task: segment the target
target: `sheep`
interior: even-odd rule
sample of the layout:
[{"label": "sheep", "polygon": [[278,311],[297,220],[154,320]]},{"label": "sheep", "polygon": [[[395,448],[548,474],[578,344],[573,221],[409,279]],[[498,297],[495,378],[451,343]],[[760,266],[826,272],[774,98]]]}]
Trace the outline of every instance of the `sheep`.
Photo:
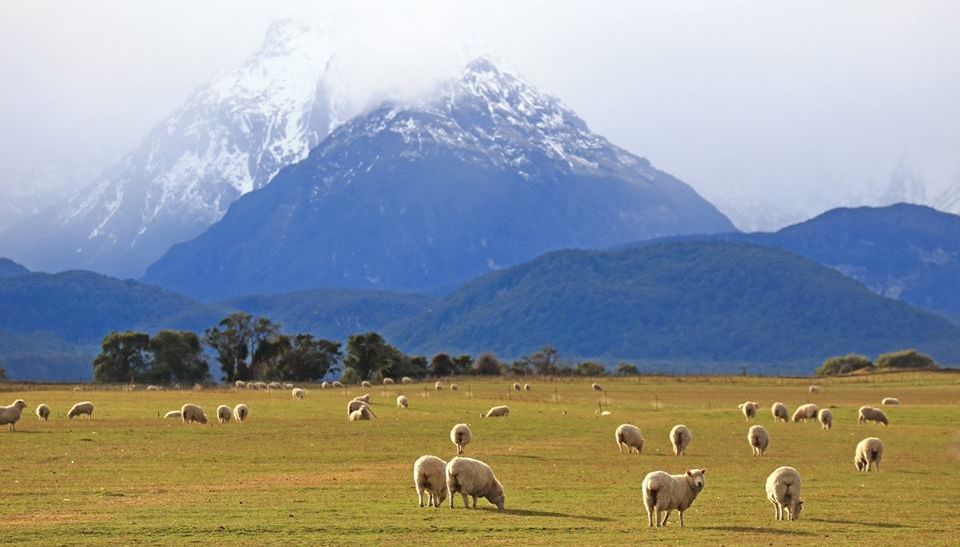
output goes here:
[{"label": "sheep", "polygon": [[38,418],[38,420],[47,421],[49,417],[50,413],[50,409],[48,405],[40,403],[36,408],[35,412]]},{"label": "sheep", "polygon": [[297,399],[304,399],[305,395],[305,390],[302,388],[294,388],[291,390],[291,394],[292,398]]},{"label": "sheep", "polygon": [[27,407],[27,404],[21,399],[17,399],[10,405],[0,407],[0,425],[9,425],[9,431],[15,431],[15,423],[20,419],[23,409]]},{"label": "sheep", "polygon": [[615,439],[617,443],[618,449],[622,455],[623,449],[626,446],[628,454],[635,450],[638,454],[642,453],[644,441],[640,430],[637,426],[630,424],[621,424],[615,431]]},{"label": "sheep", "polygon": [[522,390],[522,386],[518,383],[513,383],[513,387],[512,385],[513,390],[519,392]]},{"label": "sheep", "polygon": [[324,380],[321,384],[321,389],[327,389],[331,387],[329,382],[325,381]]},{"label": "sheep", "polygon": [[[671,475],[663,471],[656,471],[648,473],[642,482],[643,501],[648,515],[648,525],[657,527],[666,526],[668,517],[673,509],[679,510],[679,526],[684,527],[684,511],[688,509],[705,486],[704,476],[707,469],[691,469],[682,474]],[[661,519],[661,511],[666,512]]]},{"label": "sheep", "polygon": [[371,382],[367,381],[368,380],[363,380],[360,385],[360,387],[365,388],[371,388],[372,386]]},{"label": "sheep", "polygon": [[447,495],[446,472],[446,461],[431,455],[423,455],[414,462],[413,478],[418,497],[419,507],[424,507],[424,493],[427,493],[427,504],[431,507],[438,507],[445,500]]},{"label": "sheep", "polygon": [[68,412],[67,417],[72,420],[73,418],[83,414],[87,415],[88,419],[92,419],[92,414],[94,410],[94,406],[92,402],[88,401],[80,402],[73,405]]},{"label": "sheep", "polygon": [[370,407],[365,404],[358,409],[351,412],[348,417],[349,421],[370,420],[374,417],[373,413],[371,412]]},{"label": "sheep", "polygon": [[753,420],[756,415],[756,410],[760,407],[759,403],[751,401],[747,401],[738,405],[739,410],[740,409],[747,421]]},{"label": "sheep", "polygon": [[795,422],[805,421],[816,418],[819,409],[817,405],[812,403],[808,403],[800,406],[795,410],[792,416],[792,421]]},{"label": "sheep", "polygon": [[440,381],[436,381],[435,384],[435,390],[439,391],[443,389],[442,383]]},{"label": "sheep", "polygon": [[344,388],[344,384],[342,382],[338,381],[334,381],[333,383],[332,381],[332,387],[335,388]]},{"label": "sheep", "polygon": [[166,419],[176,418],[179,419],[181,418],[181,411],[179,410],[171,410],[173,411],[168,411],[164,416],[163,418]]},{"label": "sheep", "polygon": [[354,400],[362,401],[369,404],[370,402],[371,395],[368,393],[361,396],[358,396],[353,399]]},{"label": "sheep", "polygon": [[681,424],[674,426],[670,432],[670,439],[675,455],[680,456],[685,455],[686,450],[692,440],[692,436],[689,430],[685,425]]},{"label": "sheep", "polygon": [[784,509],[788,512],[790,521],[798,520],[803,506],[803,502],[800,496],[801,480],[799,474],[793,467],[782,466],[771,472],[766,481],[765,488],[768,500],[775,506],[775,520],[783,520]]},{"label": "sheep", "polygon": [[525,383],[523,386],[523,390],[528,392],[532,390],[532,386],[528,383]]},{"label": "sheep", "polygon": [[161,391],[163,388],[159,386],[155,385],[148,385],[146,388],[147,391]]},{"label": "sheep", "polygon": [[257,383],[256,381],[257,389],[264,390],[269,388],[268,384],[262,381],[258,381]]},{"label": "sheep", "polygon": [[290,390],[294,388],[294,385],[291,383],[283,383],[282,385],[283,389],[287,389]]},{"label": "sheep", "polygon": [[382,382],[384,386],[385,385],[391,385],[395,383],[393,379],[388,377],[384,377]]},{"label": "sheep", "polygon": [[203,386],[199,383],[195,383],[192,389],[195,391],[201,391],[203,388]]},{"label": "sheep", "polygon": [[242,380],[236,380],[234,383],[235,388],[238,389],[245,389],[247,386],[246,382]]},{"label": "sheep", "polygon": [[404,409],[408,408],[409,402],[407,397],[403,395],[399,395],[396,399],[397,409]]},{"label": "sheep", "polygon": [[884,449],[884,444],[880,439],[873,437],[862,439],[856,448],[854,462],[857,470],[863,472],[869,472],[875,464],[878,474],[880,470],[880,464]]},{"label": "sheep", "polygon": [[602,388],[599,383],[593,383],[592,386],[592,390],[597,392],[602,391]]},{"label": "sheep", "polygon": [[348,414],[365,406],[369,406],[368,402],[360,398],[355,398],[348,402],[348,408],[347,410]]},{"label": "sheep", "polygon": [[239,423],[243,423],[247,418],[249,414],[249,409],[247,405],[242,403],[235,406],[233,410],[233,415],[235,420]]},{"label": "sheep", "polygon": [[881,404],[885,406],[896,405],[900,405],[900,403],[899,399],[892,397],[886,397],[882,399]]},{"label": "sheep", "polygon": [[775,402],[771,407],[771,413],[773,417],[776,422],[789,422],[789,412],[787,406],[780,402]]},{"label": "sheep", "polygon": [[413,382],[412,378],[405,376],[403,378],[402,376],[401,383],[404,384],[412,384]]},{"label": "sheep", "polygon": [[464,447],[472,441],[472,433],[468,425],[462,423],[454,426],[450,432],[450,441],[456,446],[458,455],[462,455],[464,452]]},{"label": "sheep", "polygon": [[204,411],[200,406],[188,403],[181,406],[181,419],[184,424],[194,423],[203,424],[207,424],[208,420]]},{"label": "sheep", "polygon": [[216,412],[219,424],[221,424],[229,422],[231,418],[232,412],[231,408],[224,404],[222,404],[217,407]]},{"label": "sheep", "polygon": [[453,383],[452,382],[449,386],[449,389],[452,391],[456,391],[459,389],[457,384]]},{"label": "sheep", "polygon": [[832,413],[830,409],[825,408],[818,411],[817,418],[819,422],[824,430],[830,430],[832,427]]},{"label": "sheep", "polygon": [[494,417],[507,417],[510,411],[509,407],[503,405],[495,406],[491,408],[485,413],[481,413],[481,417],[485,417],[489,418]]},{"label": "sheep", "polygon": [[747,438],[753,452],[753,456],[764,456],[769,443],[769,436],[767,431],[762,425],[754,425],[749,428]]},{"label": "sheep", "polygon": [[504,509],[505,498],[503,487],[496,478],[491,468],[485,463],[474,459],[458,456],[447,463],[445,471],[448,493],[450,500],[450,508],[454,509],[454,494],[459,492],[463,499],[465,507],[469,508],[468,501],[468,496],[473,498],[473,508],[476,509],[477,498],[482,497],[486,499],[500,510]]},{"label": "sheep", "polygon": [[889,425],[889,421],[884,412],[873,407],[865,406],[861,406],[858,412],[858,424],[862,424],[867,421],[872,421],[886,426]]},{"label": "sheep", "polygon": [[812,395],[819,395],[821,391],[821,390],[820,386],[816,385],[810,385],[808,389],[809,393]]}]

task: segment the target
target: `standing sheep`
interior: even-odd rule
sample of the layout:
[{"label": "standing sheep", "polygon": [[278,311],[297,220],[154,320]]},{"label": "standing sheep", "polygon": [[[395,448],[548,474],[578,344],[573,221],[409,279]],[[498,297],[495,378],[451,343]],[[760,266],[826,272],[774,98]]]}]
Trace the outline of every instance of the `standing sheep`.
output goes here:
[{"label": "standing sheep", "polygon": [[48,421],[50,413],[50,409],[48,405],[44,404],[39,404],[36,409],[35,412],[39,420]]},{"label": "standing sheep", "polygon": [[464,452],[464,447],[472,441],[472,433],[468,425],[462,423],[456,425],[451,429],[450,436],[450,440],[457,448],[457,454],[461,456]]},{"label": "standing sheep", "polygon": [[409,402],[407,397],[403,395],[399,395],[396,399],[397,409],[404,409],[408,408]]},{"label": "standing sheep", "polygon": [[267,386],[268,389],[277,389],[275,390],[283,389],[284,387],[282,383],[275,381],[271,381]]},{"label": "standing sheep", "polygon": [[868,472],[875,466],[878,474],[880,470],[880,463],[883,455],[884,445],[880,439],[873,437],[862,439],[856,448],[854,463],[858,471],[864,472]]},{"label": "standing sheep", "polygon": [[344,384],[342,382],[338,381],[335,381],[331,384],[333,388],[344,388]]},{"label": "standing sheep", "polygon": [[304,399],[305,395],[305,390],[302,388],[293,388],[291,392],[291,395],[293,399],[300,399],[300,400]]},{"label": "standing sheep", "polygon": [[741,411],[748,422],[754,419],[756,415],[756,410],[760,407],[759,403],[752,401],[748,401],[738,405],[738,407]]},{"label": "standing sheep", "polygon": [[817,404],[809,403],[800,406],[796,409],[792,417],[792,421],[796,423],[802,421],[806,422],[808,420],[815,419],[819,410]]},{"label": "standing sheep", "polygon": [[371,420],[374,416],[369,406],[365,405],[356,410],[350,413],[348,417],[349,421]]},{"label": "standing sheep", "polygon": [[73,405],[68,412],[67,417],[72,420],[75,417],[84,414],[88,416],[88,419],[92,419],[92,414],[94,410],[94,406],[92,402],[88,401],[80,402]]},{"label": "standing sheep", "polygon": [[385,385],[391,385],[395,383],[393,379],[388,377],[384,377],[382,383]]},{"label": "standing sheep", "polygon": [[194,423],[203,424],[207,424],[208,420],[204,411],[200,406],[188,403],[181,406],[181,419],[184,424]]},{"label": "standing sheep", "polygon": [[405,376],[403,378],[402,376],[401,383],[404,384],[412,384],[413,382],[412,378]]},{"label": "standing sheep", "polygon": [[532,390],[532,386],[528,383],[525,383],[523,386],[523,390],[528,392]]},{"label": "standing sheep", "polygon": [[808,389],[809,393],[812,395],[819,395],[821,391],[821,388],[817,385],[810,385]]},{"label": "standing sheep", "polygon": [[181,419],[181,411],[179,410],[171,410],[173,411],[169,411],[164,415],[163,419],[169,419],[174,418]]},{"label": "standing sheep", "polygon": [[623,453],[623,447],[627,447],[628,454],[635,450],[638,454],[642,453],[644,441],[641,431],[637,426],[630,424],[623,424],[618,426],[615,432],[615,439],[620,453]]},{"label": "standing sheep", "polygon": [[368,380],[363,380],[360,385],[360,387],[365,388],[371,388],[372,386],[371,382],[367,381]]},{"label": "standing sheep", "polygon": [[485,414],[481,412],[481,417],[485,417],[489,418],[494,417],[507,417],[510,411],[509,407],[503,405],[495,406],[489,409]]},{"label": "standing sheep", "polygon": [[232,412],[231,408],[224,404],[222,404],[217,407],[216,413],[217,412],[218,423],[223,424],[229,422],[231,418]]},{"label": "standing sheep", "polygon": [[449,386],[450,391],[457,391],[458,389],[458,385],[454,383],[451,383]]},{"label": "standing sheep", "polygon": [[361,399],[357,398],[352,400],[348,404],[348,415],[353,412],[359,410],[363,408],[370,408],[368,403]]},{"label": "standing sheep", "polygon": [[819,422],[824,430],[830,430],[832,427],[832,413],[830,409],[825,408],[818,410],[817,418]]},{"label": "standing sheep", "polygon": [[783,513],[785,509],[788,513],[791,521],[799,518],[803,506],[803,502],[800,496],[801,480],[797,471],[793,467],[783,466],[773,471],[768,477],[765,486],[767,498],[775,507],[775,520],[783,520]]},{"label": "standing sheep", "polygon": [[247,386],[246,382],[242,380],[236,380],[234,384],[236,389],[245,389]]},{"label": "standing sheep", "polygon": [[675,455],[680,456],[685,455],[686,450],[692,440],[692,436],[688,428],[684,425],[680,424],[673,427],[670,433],[670,439]]},{"label": "standing sheep", "polygon": [[283,389],[293,389],[294,387],[295,386],[291,383],[283,383]]},{"label": "standing sheep", "polygon": [[592,386],[593,391],[598,391],[596,392],[602,391],[602,388],[599,383],[593,383]]},{"label": "standing sheep", "polygon": [[881,404],[885,406],[896,405],[900,405],[900,403],[899,399],[892,397],[886,397],[882,399]]},{"label": "standing sheep", "polygon": [[327,389],[331,387],[329,382],[327,381],[323,381],[321,384],[321,389]]},{"label": "standing sheep", "polygon": [[427,494],[428,507],[438,507],[445,500],[447,495],[446,472],[446,462],[439,458],[431,455],[426,455],[417,459],[414,464],[413,478],[418,497],[419,507],[424,507],[423,494]]},{"label": "standing sheep", "polygon": [[435,390],[439,391],[443,389],[443,386],[441,382],[440,381],[436,381],[435,384]]},{"label": "standing sheep", "polygon": [[789,422],[789,412],[787,406],[780,402],[775,402],[771,407],[771,413],[773,417],[776,422]]},{"label": "standing sheep", "polygon": [[749,428],[747,437],[754,456],[764,456],[769,443],[769,436],[767,431],[763,426],[755,425]]},{"label": "standing sheep", "polygon": [[476,509],[477,497],[483,497],[500,510],[504,509],[505,496],[503,488],[488,465],[478,460],[464,457],[454,457],[446,466],[445,470],[448,493],[450,500],[450,508],[454,509],[454,494],[459,492],[463,499],[465,507],[469,508],[468,496],[472,497],[474,510]]},{"label": "standing sheep", "polygon": [[[683,474],[671,475],[663,471],[655,471],[647,474],[642,483],[643,500],[648,516],[648,525],[657,527],[666,526],[667,520],[672,510],[677,509],[679,513],[679,526],[684,527],[684,511],[692,505],[698,495],[703,489],[705,484],[704,477],[706,469],[690,469]],[[661,519],[662,511],[666,512]]]},{"label": "standing sheep", "polygon": [[15,423],[20,419],[22,412],[28,405],[21,399],[17,399],[10,405],[0,407],[0,425],[9,425],[9,431],[15,431]]},{"label": "standing sheep", "polygon": [[247,405],[242,403],[235,406],[233,410],[233,415],[235,420],[239,423],[244,423],[248,417],[249,413],[249,409]]},{"label": "standing sheep", "polygon": [[858,410],[858,424],[863,424],[864,422],[871,421],[887,426],[889,423],[888,419],[884,412],[873,407],[863,406]]},{"label": "standing sheep", "polygon": [[518,383],[513,383],[513,390],[518,392],[522,391],[522,386]]}]

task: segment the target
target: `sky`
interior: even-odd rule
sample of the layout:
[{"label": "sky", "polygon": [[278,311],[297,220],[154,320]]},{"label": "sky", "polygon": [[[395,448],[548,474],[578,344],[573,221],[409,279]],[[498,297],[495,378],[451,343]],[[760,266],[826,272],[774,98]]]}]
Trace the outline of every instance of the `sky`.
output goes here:
[{"label": "sky", "polygon": [[83,187],[90,175],[135,148],[151,128],[176,109],[192,91],[257,50],[271,21],[285,16],[324,22],[339,35],[336,48],[348,67],[346,79],[358,105],[388,94],[417,94],[472,54],[483,53],[500,59],[538,87],[562,99],[598,133],[682,179],[726,210],[744,209],[772,214],[807,214],[811,208],[880,200],[893,176],[921,182],[929,200],[950,187],[960,186],[960,104],[960,1],[625,1],[339,2],[151,1],[91,1],[5,0],[0,11],[0,191],[28,192],[41,184],[34,173],[54,165],[66,193]]}]

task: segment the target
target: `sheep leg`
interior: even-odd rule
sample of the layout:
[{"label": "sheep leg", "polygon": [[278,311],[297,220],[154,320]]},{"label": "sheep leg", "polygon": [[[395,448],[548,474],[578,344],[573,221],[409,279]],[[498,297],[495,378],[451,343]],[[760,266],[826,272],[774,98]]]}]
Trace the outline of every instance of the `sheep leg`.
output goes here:
[{"label": "sheep leg", "polygon": [[684,511],[680,510],[678,510],[679,520],[680,527],[684,527]]},{"label": "sheep leg", "polygon": [[452,487],[448,486],[448,496],[450,501],[449,505],[450,509],[454,509],[454,495],[455,493]]},{"label": "sheep leg", "polygon": [[655,515],[656,527],[661,527],[661,511],[658,507],[655,510]]},{"label": "sheep leg", "polygon": [[654,510],[650,505],[646,506],[646,507],[648,518],[648,526],[653,528],[654,524],[653,518]]},{"label": "sheep leg", "polygon": [[468,495],[462,492],[461,493],[465,508],[469,509],[470,505],[468,499]]},{"label": "sheep leg", "polygon": [[419,507],[423,507],[424,506],[423,501],[423,492],[418,486],[417,490]]},{"label": "sheep leg", "polygon": [[472,508],[475,509],[477,508],[477,496],[471,496],[472,498]]},{"label": "sheep leg", "polygon": [[672,511],[673,510],[667,509],[664,514],[661,524],[661,526],[666,527],[668,519]]},{"label": "sheep leg", "polygon": [[622,453],[622,442],[618,441],[617,443],[618,449],[618,451],[621,455]]}]

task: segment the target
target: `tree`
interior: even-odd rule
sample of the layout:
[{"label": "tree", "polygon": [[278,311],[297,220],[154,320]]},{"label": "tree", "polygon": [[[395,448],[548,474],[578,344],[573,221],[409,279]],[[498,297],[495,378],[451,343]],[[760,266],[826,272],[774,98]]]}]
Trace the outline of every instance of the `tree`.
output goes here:
[{"label": "tree", "polygon": [[113,332],[104,337],[101,346],[101,351],[93,361],[94,381],[104,383],[133,382],[142,380],[147,370],[149,362],[149,337],[146,333],[132,332]]},{"label": "tree", "polygon": [[586,361],[578,364],[576,371],[577,374],[581,376],[602,376],[606,375],[606,370],[603,365],[592,361]]},{"label": "tree", "polygon": [[402,356],[401,352],[389,344],[377,332],[369,332],[358,335],[351,335],[348,340],[347,349],[347,355],[344,361],[344,368],[350,370],[361,380],[367,380],[374,379],[376,375],[389,368]]},{"label": "tree", "polygon": [[434,377],[438,377],[447,376],[454,373],[456,366],[452,358],[446,353],[441,352],[433,356],[430,363],[430,371]]},{"label": "tree", "polygon": [[530,362],[527,358],[522,358],[515,361],[510,365],[510,372],[516,375],[520,376],[524,376],[529,375],[532,371],[532,366]]},{"label": "tree", "polygon": [[339,372],[339,362],[342,357],[339,343],[321,339],[314,339],[310,334],[299,334],[292,341],[290,349],[279,358],[279,369],[281,379],[300,382],[323,379],[327,374]]},{"label": "tree", "polygon": [[538,375],[549,375],[554,374],[559,363],[559,355],[557,351],[554,347],[548,345],[544,347],[539,351],[530,356],[529,360],[533,365]]},{"label": "tree", "polygon": [[453,374],[462,375],[467,374],[471,369],[473,362],[473,358],[467,354],[462,354],[452,359],[453,363]]},{"label": "tree", "polygon": [[250,365],[250,378],[257,379],[271,379],[276,377],[279,357],[290,348],[291,342],[289,338],[281,334],[281,325],[273,322],[264,317],[259,317],[251,323],[250,353],[252,357]]},{"label": "tree", "polygon": [[847,354],[848,355],[831,357],[825,360],[822,364],[814,373],[818,376],[823,376],[843,374],[847,374],[857,370],[874,368],[874,364],[865,356],[853,353]]},{"label": "tree", "polygon": [[616,370],[616,376],[636,376],[640,374],[640,373],[636,365],[626,362],[621,362],[618,366]]},{"label": "tree", "polygon": [[475,374],[482,375],[501,375],[501,366],[498,360],[494,354],[490,352],[485,352],[478,356],[473,365],[473,370]]},{"label": "tree", "polygon": [[882,369],[935,369],[939,367],[932,357],[912,349],[904,350],[883,354],[877,357],[876,364],[877,368]]},{"label": "tree", "polygon": [[217,353],[217,360],[220,364],[223,372],[223,379],[228,382],[232,382],[236,380],[246,380],[250,378],[247,359],[251,352],[250,345],[253,334],[252,329],[252,316],[241,311],[228,316],[219,322],[219,326],[208,329],[204,335],[204,342]]},{"label": "tree", "polygon": [[3,361],[0,361],[0,380],[7,380],[7,373],[3,365]]},{"label": "tree", "polygon": [[203,350],[199,337],[194,332],[184,331],[162,330],[152,337],[149,342],[149,349],[153,356],[152,363],[145,375],[145,381],[157,383],[172,383],[176,382],[190,384],[201,382],[210,378],[208,363],[203,355]]}]

